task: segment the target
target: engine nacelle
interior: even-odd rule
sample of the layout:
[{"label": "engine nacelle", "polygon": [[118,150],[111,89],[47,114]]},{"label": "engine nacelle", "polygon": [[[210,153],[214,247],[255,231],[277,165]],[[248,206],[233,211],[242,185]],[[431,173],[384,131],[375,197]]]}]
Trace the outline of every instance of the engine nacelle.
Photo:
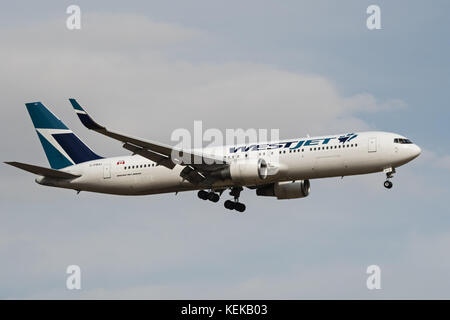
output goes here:
[{"label": "engine nacelle", "polygon": [[290,199],[307,197],[310,192],[310,184],[309,180],[301,180],[303,181],[287,182],[277,182],[261,188],[257,188],[256,194],[260,196],[273,196],[278,198],[276,199]]},{"label": "engine nacelle", "polygon": [[245,159],[234,161],[230,163],[229,167],[225,169],[220,172],[221,178],[226,179],[230,179],[235,182],[243,184],[259,184],[268,177],[268,167],[267,162],[263,159],[251,159]]}]

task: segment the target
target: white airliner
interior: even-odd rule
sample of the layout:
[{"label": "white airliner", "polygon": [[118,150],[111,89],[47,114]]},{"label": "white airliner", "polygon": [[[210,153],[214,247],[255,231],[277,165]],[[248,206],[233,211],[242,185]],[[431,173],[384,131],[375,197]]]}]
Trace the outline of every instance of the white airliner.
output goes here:
[{"label": "white airliner", "polygon": [[198,198],[218,202],[224,190],[230,189],[230,194],[233,198],[224,202],[225,208],[241,212],[245,211],[245,205],[238,200],[243,187],[256,190],[257,196],[268,196],[284,199],[304,198],[310,194],[310,179],[336,177],[383,172],[387,176],[384,186],[390,190],[392,186],[391,178],[396,168],[407,163],[415,158],[421,153],[421,149],[406,138],[398,134],[383,132],[365,132],[293,139],[274,142],[195,150],[179,150],[167,145],[137,138],[111,131],[95,122],[78,103],[75,99],[69,99],[79,118],[85,127],[122,142],[124,148],[132,152],[132,155],[110,158],[104,158],[96,154],[40,102],[27,103],[26,106],[52,169],[16,162],[5,162],[11,165],[38,175],[36,182],[42,185],[84,191],[121,195],[143,195],[198,190]]}]

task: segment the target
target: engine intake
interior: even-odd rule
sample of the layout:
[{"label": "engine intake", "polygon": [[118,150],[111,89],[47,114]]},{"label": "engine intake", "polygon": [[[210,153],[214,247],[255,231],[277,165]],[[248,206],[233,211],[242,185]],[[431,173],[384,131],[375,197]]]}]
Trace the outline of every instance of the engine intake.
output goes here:
[{"label": "engine intake", "polygon": [[259,196],[270,196],[277,197],[277,199],[290,199],[307,197],[310,192],[310,180],[301,180],[303,181],[285,182],[278,182],[256,189],[256,194]]}]

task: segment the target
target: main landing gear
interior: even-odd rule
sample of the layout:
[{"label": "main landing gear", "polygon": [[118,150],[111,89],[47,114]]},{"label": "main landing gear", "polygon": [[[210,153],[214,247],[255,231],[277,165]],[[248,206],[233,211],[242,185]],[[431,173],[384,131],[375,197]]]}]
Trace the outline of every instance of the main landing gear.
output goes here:
[{"label": "main landing gear", "polygon": [[204,190],[200,190],[198,193],[198,197],[203,200],[207,200],[211,201],[215,203],[219,201],[220,197],[220,195],[212,191],[210,192],[208,192]]},{"label": "main landing gear", "polygon": [[224,203],[224,207],[230,210],[235,210],[239,212],[244,212],[246,208],[245,204],[231,200],[226,200]]},{"label": "main landing gear", "polygon": [[[234,197],[234,200],[226,200],[224,203],[224,207],[227,209],[231,210],[235,210],[239,212],[244,212],[246,208],[246,207],[243,203],[239,202],[240,193],[244,190],[243,189],[242,187],[232,187],[230,192],[229,194]],[[225,189],[221,189],[218,193],[213,191],[209,191],[203,190],[198,191],[198,197],[203,200],[207,200],[211,201],[215,203],[219,201],[221,195]]]},{"label": "main landing gear", "polygon": [[233,187],[232,189],[231,187],[230,195],[234,197],[234,200],[228,200],[224,202],[224,207],[230,210],[235,210],[239,212],[244,212],[246,208],[246,207],[243,203],[239,202],[239,200],[240,194],[243,189],[242,187]]},{"label": "main landing gear", "polygon": [[392,178],[394,173],[395,173],[395,169],[391,168],[387,168],[389,169],[385,169],[384,171],[386,174],[386,181],[384,183],[384,187],[388,189],[391,189],[393,185],[393,183],[388,179],[391,179]]}]

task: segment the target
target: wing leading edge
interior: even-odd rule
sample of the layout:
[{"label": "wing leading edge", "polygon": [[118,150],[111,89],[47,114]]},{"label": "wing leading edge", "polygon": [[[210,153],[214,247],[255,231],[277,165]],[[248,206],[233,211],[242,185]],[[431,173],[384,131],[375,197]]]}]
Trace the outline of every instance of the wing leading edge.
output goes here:
[{"label": "wing leading edge", "polygon": [[123,148],[140,155],[146,158],[170,169],[174,168],[176,164],[185,166],[180,175],[185,179],[195,184],[207,184],[212,183],[215,179],[210,174],[228,166],[228,164],[219,159],[214,157],[174,148],[165,144],[149,141],[108,130],[105,126],[99,124],[91,118],[91,117],[80,105],[76,100],[71,98],[69,100],[83,125],[89,129],[124,143]]}]

